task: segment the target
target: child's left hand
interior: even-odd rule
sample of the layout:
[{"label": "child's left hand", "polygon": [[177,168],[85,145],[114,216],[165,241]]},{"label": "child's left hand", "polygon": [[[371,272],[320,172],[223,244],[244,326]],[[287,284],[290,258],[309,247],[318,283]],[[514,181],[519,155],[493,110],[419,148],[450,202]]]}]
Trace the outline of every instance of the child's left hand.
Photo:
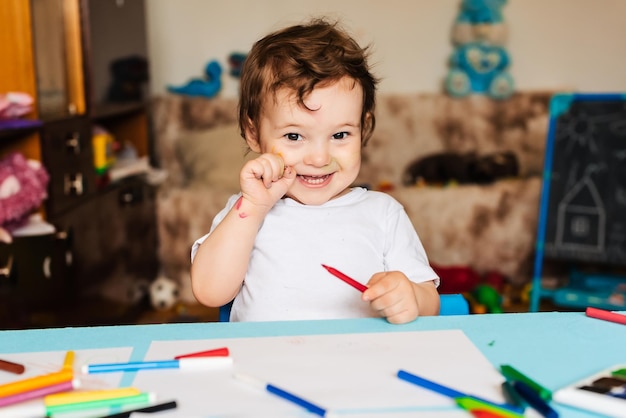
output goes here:
[{"label": "child's left hand", "polygon": [[[418,288],[423,285],[435,289],[430,282],[417,284],[410,281],[404,273],[397,271],[375,273],[368,282],[368,289],[363,293],[362,297],[364,301],[369,301],[372,308],[391,323],[397,324],[410,322],[416,319],[420,314],[427,315],[433,313],[421,312],[418,304],[419,296],[415,292],[423,290]],[[430,288],[425,291],[430,292]]]}]

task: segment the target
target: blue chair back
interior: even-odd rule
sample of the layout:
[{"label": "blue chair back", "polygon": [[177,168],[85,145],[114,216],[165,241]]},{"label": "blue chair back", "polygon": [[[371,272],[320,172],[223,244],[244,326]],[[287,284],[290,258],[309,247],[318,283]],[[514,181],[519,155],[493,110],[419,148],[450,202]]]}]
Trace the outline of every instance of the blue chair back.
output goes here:
[{"label": "blue chair back", "polygon": [[[462,315],[466,315],[470,313],[469,308],[469,303],[462,294],[444,294],[439,296],[441,301],[440,310],[440,315],[443,316]],[[229,322],[229,319],[232,302],[231,302],[219,308],[219,322]]]}]

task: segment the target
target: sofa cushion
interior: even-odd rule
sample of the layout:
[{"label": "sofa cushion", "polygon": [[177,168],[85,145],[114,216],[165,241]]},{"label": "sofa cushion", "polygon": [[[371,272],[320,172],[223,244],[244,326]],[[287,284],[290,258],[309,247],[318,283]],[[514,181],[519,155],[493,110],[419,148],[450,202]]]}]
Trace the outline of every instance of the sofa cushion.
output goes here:
[{"label": "sofa cushion", "polygon": [[237,124],[228,124],[211,129],[196,131],[191,131],[183,133],[176,144],[175,152],[180,162],[180,166],[183,173],[183,180],[184,186],[193,188],[219,187],[227,191],[234,193],[239,190],[239,172],[244,162],[254,155],[250,152],[246,156],[247,146],[244,140],[240,135]]}]

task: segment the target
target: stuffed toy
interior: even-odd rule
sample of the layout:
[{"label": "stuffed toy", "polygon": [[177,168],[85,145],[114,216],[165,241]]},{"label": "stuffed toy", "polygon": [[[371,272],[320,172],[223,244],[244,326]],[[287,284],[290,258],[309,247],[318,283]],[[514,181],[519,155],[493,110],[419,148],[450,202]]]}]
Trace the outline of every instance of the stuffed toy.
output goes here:
[{"label": "stuffed toy", "polygon": [[463,97],[473,93],[483,94],[495,99],[506,99],[513,93],[514,87],[513,80],[507,70],[510,63],[510,58],[504,46],[507,33],[503,20],[501,10],[507,0],[463,0],[459,14],[453,27],[452,40],[455,48],[450,60],[450,70],[445,79],[444,86],[447,92],[454,97]]},{"label": "stuffed toy", "polygon": [[505,4],[507,0],[464,0],[461,4],[460,10],[454,25],[453,24],[452,40],[455,45],[462,45],[467,43],[479,41],[489,44],[503,46],[507,37],[507,28],[503,21],[502,8]]},{"label": "stuffed toy", "polygon": [[0,120],[15,119],[24,116],[32,111],[34,100],[29,94],[20,92],[9,92],[5,94],[0,94]]},{"label": "stuffed toy", "polygon": [[234,52],[230,54],[228,58],[229,68],[229,74],[234,77],[240,77],[243,64],[247,55],[243,53]]},{"label": "stuffed toy", "polygon": [[472,93],[480,93],[485,94],[495,99],[503,99],[509,97],[513,92],[513,79],[506,70],[509,64],[509,56],[504,47],[473,42],[457,47],[451,58],[451,69],[445,80],[445,86],[450,95],[457,97],[462,97]]},{"label": "stuffed toy", "polygon": [[446,152],[442,153],[429,155],[419,159],[408,165],[403,174],[403,185],[408,186],[419,184],[446,184],[452,182],[463,184],[488,184],[502,178],[514,177],[519,174],[519,165],[516,155],[511,152],[501,152],[479,156],[474,153],[465,153]]},{"label": "stuffed toy", "polygon": [[193,79],[181,86],[168,86],[168,91],[172,93],[190,96],[210,98],[214,97],[219,91],[222,85],[221,76],[222,72],[222,68],[217,61],[213,60],[208,63],[205,68],[205,78],[201,79]]},{"label": "stuffed toy", "polygon": [[43,200],[47,198],[47,186],[50,176],[38,160],[27,160],[21,153],[12,153],[0,161],[0,227],[9,232],[25,223],[29,217],[41,204]]},{"label": "stuffed toy", "polygon": [[114,60],[110,66],[110,71],[112,79],[111,85],[109,86],[107,100],[114,102],[142,101],[144,95],[143,85],[149,80],[148,63],[145,58],[138,56],[130,56]]}]

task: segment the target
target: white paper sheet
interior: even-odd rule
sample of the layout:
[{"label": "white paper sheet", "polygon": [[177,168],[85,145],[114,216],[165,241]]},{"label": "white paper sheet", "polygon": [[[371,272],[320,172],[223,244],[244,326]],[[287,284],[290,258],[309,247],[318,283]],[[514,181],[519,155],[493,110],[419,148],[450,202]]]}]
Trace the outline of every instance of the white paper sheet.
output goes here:
[{"label": "white paper sheet", "polygon": [[163,400],[176,399],[179,407],[174,411],[160,413],[159,417],[249,417],[312,416],[300,407],[267,392],[247,385],[232,378],[233,373],[239,372],[248,374],[291,392],[338,415],[363,418],[389,416],[400,418],[408,416],[467,416],[467,413],[455,408],[453,400],[396,378],[397,371],[402,369],[461,391],[499,402],[504,402],[500,388],[503,378],[461,330],[351,334],[169,341],[154,341],[146,355],[146,360],[168,359],[178,355],[227,346],[235,362],[231,368],[218,371],[201,372],[170,370],[138,372],[132,385],[155,393]]}]

